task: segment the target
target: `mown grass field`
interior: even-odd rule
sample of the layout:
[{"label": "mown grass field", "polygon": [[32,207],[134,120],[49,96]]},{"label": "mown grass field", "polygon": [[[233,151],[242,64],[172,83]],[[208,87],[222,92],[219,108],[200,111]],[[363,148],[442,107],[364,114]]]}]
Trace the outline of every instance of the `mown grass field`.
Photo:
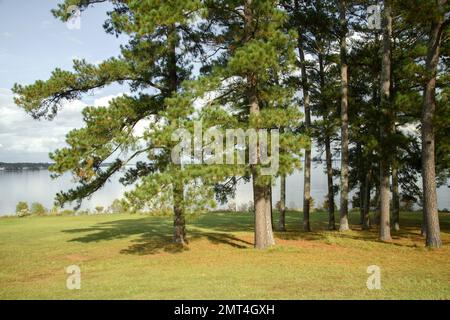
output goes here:
[{"label": "mown grass field", "polygon": [[[169,217],[156,217],[136,215],[116,215],[9,218],[0,218],[0,299],[257,299],[450,299],[450,214],[440,214],[444,248],[437,250],[426,249],[420,233],[420,213],[405,213],[401,215],[402,231],[393,234],[393,243],[382,243],[376,240],[377,230],[359,231],[357,214],[352,215],[353,231],[342,234],[326,230],[326,213],[312,213],[314,232],[307,234],[300,231],[300,213],[289,212],[287,219],[288,232],[276,234],[277,245],[271,249],[260,251],[253,249],[252,215],[244,213],[212,213],[190,218],[188,228],[190,243],[188,249],[171,244],[171,221]],[[65,268],[71,265],[81,266],[82,290],[67,290]],[[367,290],[367,267],[374,264],[381,268],[381,290]]]}]

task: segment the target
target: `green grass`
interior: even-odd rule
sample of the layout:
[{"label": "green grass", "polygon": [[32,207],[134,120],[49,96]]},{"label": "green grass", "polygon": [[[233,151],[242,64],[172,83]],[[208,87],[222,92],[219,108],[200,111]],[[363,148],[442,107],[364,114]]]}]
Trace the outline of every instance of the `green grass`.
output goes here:
[{"label": "green grass", "polygon": [[[287,218],[288,233],[276,233],[277,246],[261,251],[253,249],[252,215],[241,213],[211,213],[190,218],[188,228],[190,245],[185,248],[171,244],[171,218],[134,215],[105,215],[97,216],[4,218],[0,219],[0,299],[214,299],[450,299],[450,214],[441,214],[443,249],[427,250],[420,234],[420,213],[401,214],[402,231],[393,235],[393,243],[377,242],[377,231],[359,231],[357,214],[351,216],[354,230],[343,234],[326,230],[326,213],[313,213],[312,233],[300,233],[300,213],[290,212]],[[67,289],[65,268],[70,265],[80,265],[82,274],[82,289],[72,291]],[[381,268],[382,290],[370,290],[366,289],[367,267],[374,264]]]}]

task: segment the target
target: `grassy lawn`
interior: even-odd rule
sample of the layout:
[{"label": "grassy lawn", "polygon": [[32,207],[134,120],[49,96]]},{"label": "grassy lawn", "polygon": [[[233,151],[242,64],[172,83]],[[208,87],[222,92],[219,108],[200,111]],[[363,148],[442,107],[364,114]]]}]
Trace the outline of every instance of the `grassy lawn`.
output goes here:
[{"label": "grassy lawn", "polygon": [[[187,249],[171,244],[171,221],[169,217],[155,217],[135,215],[103,215],[99,216],[0,218],[0,299],[28,299],[32,298],[53,299],[311,299],[450,299],[450,214],[441,214],[441,225],[444,248],[437,250],[427,250],[420,234],[420,213],[401,214],[402,231],[393,235],[393,243],[381,243],[377,241],[377,231],[359,231],[357,214],[351,216],[354,230],[344,234],[326,231],[326,213],[313,213],[312,233],[300,233],[300,213],[290,212],[287,218],[288,233],[276,233],[277,245],[269,250],[259,251],[253,249],[252,215],[241,213],[210,213],[189,219],[188,229],[190,244]],[[77,264],[81,268],[82,290],[67,290],[65,267]],[[381,268],[382,290],[370,290],[366,289],[367,267],[374,264]]]}]

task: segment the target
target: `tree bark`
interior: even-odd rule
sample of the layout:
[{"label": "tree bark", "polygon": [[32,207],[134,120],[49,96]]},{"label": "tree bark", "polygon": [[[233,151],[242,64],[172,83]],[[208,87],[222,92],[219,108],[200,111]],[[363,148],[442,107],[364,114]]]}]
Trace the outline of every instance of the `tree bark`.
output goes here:
[{"label": "tree bark", "polygon": [[348,212],[349,173],[349,130],[348,107],[348,76],[347,53],[347,46],[346,42],[347,38],[347,22],[346,17],[347,5],[346,0],[340,0],[339,4],[341,33],[340,44],[341,91],[341,170],[340,193],[340,224],[339,231],[349,231]]},{"label": "tree bark", "polygon": [[435,159],[435,136],[433,123],[436,107],[435,97],[436,91],[436,82],[437,68],[439,60],[440,48],[444,26],[444,7],[447,2],[446,0],[439,0],[438,5],[439,13],[432,22],[429,37],[426,62],[426,79],[423,98],[421,126],[422,142],[422,168],[423,190],[423,204],[424,220],[426,228],[426,246],[434,248],[441,247],[442,243],[440,236],[439,215],[438,217],[436,186]]},{"label": "tree bark", "polygon": [[362,228],[364,224],[364,209],[365,193],[364,189],[365,185],[364,180],[360,180],[359,183],[359,201],[360,219],[360,224]]},{"label": "tree bark", "polygon": [[363,209],[364,207],[363,218],[363,222],[362,226],[363,230],[369,230],[370,228],[370,204],[371,184],[372,172],[371,168],[367,168],[365,177],[364,186],[364,202]]},{"label": "tree bark", "polygon": [[271,185],[269,188],[269,202],[270,217],[271,227],[272,231],[274,231],[274,227],[273,212],[272,192],[273,190],[272,186]]},{"label": "tree bark", "polygon": [[380,241],[391,241],[390,226],[390,192],[389,173],[389,169],[385,167],[387,162],[383,161],[380,164],[380,236]]},{"label": "tree bark", "polygon": [[376,225],[379,226],[380,224],[380,184],[376,184],[375,197],[374,199],[376,204],[375,212],[373,221],[375,226]]},{"label": "tree bark", "polygon": [[360,218],[360,222],[361,226],[363,225],[364,221],[364,182],[365,178],[364,169],[364,162],[362,148],[363,148],[361,142],[358,142],[357,145],[358,168],[359,193],[359,200]]},{"label": "tree bark", "polygon": [[260,249],[265,249],[275,244],[273,234],[270,214],[269,201],[269,187],[261,185],[255,182],[258,177],[258,175],[254,173],[253,178],[254,203],[255,209],[255,248]]},{"label": "tree bark", "polygon": [[[309,144],[305,150],[304,173],[303,205],[303,230],[307,232],[311,232],[310,223],[310,211],[311,189],[311,140],[309,137]],[[305,129],[308,136],[310,135],[311,119],[310,100],[306,62],[303,45],[301,37],[302,32],[301,28],[298,28],[298,40],[297,38],[298,49],[301,67],[301,78],[303,97],[303,102],[305,113]],[[294,1],[296,11],[300,11],[298,0]]]},{"label": "tree bark", "polygon": [[188,242],[186,236],[185,223],[184,208],[183,199],[184,189],[182,184],[175,182],[173,187],[174,205],[174,221],[173,242],[179,244],[186,245]]},{"label": "tree bark", "polygon": [[281,231],[286,231],[285,221],[286,205],[286,175],[282,174],[280,178],[280,204],[279,229]]},{"label": "tree bark", "polygon": [[399,190],[398,169],[398,164],[396,160],[394,160],[392,168],[392,178],[393,208],[393,214],[392,212],[393,220],[394,230],[399,232],[400,228],[400,223],[399,225],[400,219],[400,203]]},{"label": "tree bark", "polygon": [[390,226],[390,171],[388,158],[389,156],[383,148],[389,144],[388,140],[390,132],[391,124],[390,125],[392,109],[390,101],[391,79],[391,49],[392,27],[392,7],[391,0],[384,0],[383,21],[383,50],[382,61],[381,84],[381,100],[382,118],[380,132],[381,136],[380,143],[381,147],[380,168],[380,241],[391,241]]},{"label": "tree bark", "polygon": [[266,225],[267,231],[268,246],[274,245],[275,243],[273,233],[273,221],[272,200],[272,188],[273,187],[269,186],[266,193],[265,197],[266,205]]},{"label": "tree bark", "polygon": [[335,211],[334,194],[333,175],[332,158],[331,147],[331,143],[328,134],[325,139],[326,159],[327,180],[328,196],[327,194],[328,200],[328,230],[336,230],[335,219]]},{"label": "tree bark", "polygon": [[[255,216],[255,248],[264,249],[275,244],[270,214],[270,207],[269,191],[270,185],[262,184],[260,180],[260,175],[257,169],[257,164],[252,167],[252,170]],[[249,104],[250,114],[258,117],[260,113],[260,107],[256,90],[257,78],[254,74],[247,74],[247,99]],[[254,22],[252,6],[252,0],[245,0],[244,7],[245,27],[245,41],[251,41],[253,36]],[[257,163],[260,161],[259,148],[257,149]]]},{"label": "tree bark", "polygon": [[[334,195],[333,174],[332,159],[331,144],[331,140],[328,128],[325,128],[325,146],[326,162],[327,182],[328,196],[327,194],[328,202],[328,230],[336,230],[335,221],[335,210]],[[322,52],[319,52],[318,58],[319,60],[319,66],[320,88],[321,94],[323,94],[325,87],[325,76],[323,56]],[[325,104],[322,97],[321,102],[323,110],[325,111]],[[327,116],[324,113],[323,117],[325,123],[327,120]]]},{"label": "tree bark", "polygon": [[[184,194],[184,187],[182,182],[174,181],[173,184],[173,197],[174,219],[173,242],[184,245],[188,243],[186,236],[185,223]],[[177,57],[176,53],[177,41],[177,31],[175,25],[171,25],[168,29],[167,37],[169,50],[168,65],[169,89],[169,95],[176,93],[178,88]],[[179,177],[175,177],[175,181]]]}]

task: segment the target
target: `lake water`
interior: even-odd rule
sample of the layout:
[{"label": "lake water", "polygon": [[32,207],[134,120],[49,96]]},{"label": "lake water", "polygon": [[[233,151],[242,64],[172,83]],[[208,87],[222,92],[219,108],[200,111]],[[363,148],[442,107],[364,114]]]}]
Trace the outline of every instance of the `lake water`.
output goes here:
[{"label": "lake water", "polygon": [[[51,179],[50,174],[47,170],[33,171],[23,171],[12,172],[0,171],[0,215],[14,214],[16,204],[20,201],[25,201],[30,204],[33,202],[39,202],[48,208],[52,207],[56,193],[62,190],[67,190],[73,187],[72,178],[70,175],[65,175],[55,180]],[[108,207],[114,199],[120,198],[128,188],[123,187],[119,182],[119,177],[117,176],[108,183],[90,199],[83,202],[82,209],[88,209],[92,210],[97,206]],[[302,208],[303,203],[302,199],[303,185],[303,173],[298,171],[287,178],[287,197],[286,202],[288,207],[293,208]],[[327,194],[327,186],[326,177],[322,163],[313,163],[312,176],[312,185],[311,192],[312,196],[315,200],[316,206],[321,206]],[[235,202],[238,207],[242,204],[248,204],[252,199],[252,190],[250,182],[246,184],[240,183],[237,190]],[[438,188],[438,203],[439,209],[450,208],[450,189],[445,186]],[[279,183],[273,188],[273,203],[279,202]],[[339,205],[339,196],[336,196],[336,204]],[[335,167],[339,166],[339,163],[335,163]],[[339,182],[336,178],[335,185]]]}]

